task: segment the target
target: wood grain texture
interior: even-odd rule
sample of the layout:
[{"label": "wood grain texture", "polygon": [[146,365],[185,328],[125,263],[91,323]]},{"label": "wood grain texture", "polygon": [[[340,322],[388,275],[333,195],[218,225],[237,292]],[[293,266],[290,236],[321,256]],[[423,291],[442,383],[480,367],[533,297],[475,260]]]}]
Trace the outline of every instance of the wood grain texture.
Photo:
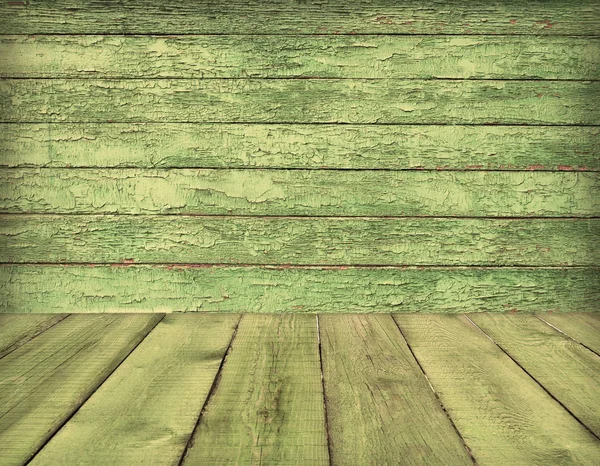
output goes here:
[{"label": "wood grain texture", "polygon": [[[547,323],[554,326],[578,342],[583,344],[600,355],[600,313],[596,312],[594,313],[570,313],[562,315],[561,314],[547,313],[539,314],[538,317]],[[590,311],[599,311],[597,305]]]},{"label": "wood grain texture", "polygon": [[189,2],[138,0],[117,3],[94,0],[42,0],[33,2],[19,1],[2,3],[0,9],[0,30],[7,34],[74,33],[170,33],[218,33],[222,34],[255,33],[297,33],[318,34],[389,33],[406,34],[419,33],[434,34],[479,33],[492,34],[597,35],[600,28],[600,8],[595,0],[564,0],[560,2],[534,2],[523,0],[511,0],[492,4],[484,0],[471,1],[467,4],[458,0],[412,0],[399,3],[388,0],[360,0],[349,3],[338,0],[319,1],[313,0],[299,2],[287,0],[271,0],[266,7],[263,2],[239,0],[229,1],[226,8],[218,1]]},{"label": "wood grain texture", "polygon": [[585,217],[600,216],[600,175],[596,172],[516,172],[382,171],[288,170],[232,170],[186,169],[177,170],[135,169],[16,169],[0,171],[0,213],[68,213],[171,214],[361,216],[396,216]]},{"label": "wood grain texture", "polygon": [[597,311],[597,304],[600,300],[600,268],[533,268],[511,267],[504,268],[418,267],[393,268],[381,267],[276,267],[110,266],[0,266],[0,312],[143,312],[204,311],[286,313],[375,312],[432,312],[443,313],[523,311],[529,312],[560,311]]},{"label": "wood grain texture", "polygon": [[596,465],[600,452],[600,442],[477,328],[463,316],[427,316],[395,315],[396,320],[426,374],[478,463],[487,465],[576,464]]},{"label": "wood grain texture", "polygon": [[403,465],[443,464],[448,465],[470,465],[472,462],[463,443],[439,404],[392,318],[388,315],[321,315],[319,319],[331,460],[332,465],[372,465],[397,464],[400,458]]},{"label": "wood grain texture", "polygon": [[600,109],[595,103],[600,95],[600,81],[518,81],[347,79],[157,79],[115,80],[80,79],[6,79],[0,81],[0,122],[189,122],[318,123],[457,124],[527,124],[600,125]]},{"label": "wood grain texture", "polygon": [[246,314],[241,319],[235,339],[227,356],[215,391],[202,414],[190,447],[187,451],[183,464],[195,465],[199,464],[322,465],[329,465],[316,320],[315,316],[301,315],[278,315],[266,316]]},{"label": "wood grain texture", "polygon": [[530,170],[567,170],[600,171],[599,127],[497,126],[358,125],[196,124],[157,123],[153,124],[99,124],[40,123],[36,124],[0,124],[1,167],[60,167],[219,168],[290,168],[389,169]]},{"label": "wood grain texture", "polygon": [[355,265],[518,265],[534,266],[595,265],[600,263],[600,219],[501,219],[400,218],[228,217],[171,216],[43,215],[0,215],[0,263],[123,263],[234,264]]},{"label": "wood grain texture", "polygon": [[231,338],[239,315],[168,315],[69,421],[34,458],[30,465],[69,464],[91,465],[142,464],[177,464],[183,453]]},{"label": "wood grain texture", "polygon": [[592,431],[600,438],[600,406],[596,400],[600,391],[600,357],[568,337],[558,332],[533,315],[491,315],[478,313],[467,316],[499,346],[505,351],[539,383]]},{"label": "wood grain texture", "polygon": [[68,317],[30,342],[0,360],[0,442],[2,449],[0,464],[5,465],[22,464],[28,461],[34,454],[102,383],[121,362],[154,327],[162,315],[113,315],[100,316],[74,315]]},{"label": "wood grain texture", "polygon": [[270,78],[293,77],[409,78],[562,79],[600,79],[600,38],[492,36],[228,36],[93,36],[46,36],[0,36],[0,77],[53,78],[152,78],[242,78],[247,77]]},{"label": "wood grain texture", "polygon": [[4,314],[0,315],[0,358],[15,350],[35,337],[65,318],[66,314],[24,314]]}]

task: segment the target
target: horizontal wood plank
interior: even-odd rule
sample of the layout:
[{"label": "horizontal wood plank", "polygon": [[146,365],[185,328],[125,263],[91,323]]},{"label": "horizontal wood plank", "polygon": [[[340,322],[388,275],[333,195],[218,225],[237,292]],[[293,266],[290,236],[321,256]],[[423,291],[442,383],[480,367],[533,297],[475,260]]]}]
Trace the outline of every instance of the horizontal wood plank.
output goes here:
[{"label": "horizontal wood plank", "polygon": [[101,169],[78,170],[66,169],[16,169],[0,171],[0,213],[70,213],[169,214],[254,215],[370,216],[575,217],[600,216],[600,175],[596,172],[577,172],[385,171],[283,170],[232,170],[188,169],[175,170]]},{"label": "horizontal wood plank", "polygon": [[203,412],[182,464],[187,465],[242,464],[247,465],[305,465],[324,466],[329,464],[317,331],[316,317],[305,315],[261,315],[245,314],[241,319],[236,335],[226,359],[216,387]]},{"label": "horizontal wood plank", "polygon": [[220,264],[381,265],[529,265],[533,266],[594,265],[600,263],[600,252],[596,246],[600,241],[600,219],[503,219],[395,218],[323,218],[156,216],[0,215],[0,262],[37,263],[63,262],[70,263],[110,263],[133,262],[139,263]]},{"label": "horizontal wood plank", "polygon": [[335,465],[370,465],[397,464],[400,458],[403,465],[443,464],[448,465],[468,465],[472,463],[465,447],[437,400],[390,315],[338,315],[319,315],[319,322],[331,461]]},{"label": "horizontal wood plank", "polygon": [[64,314],[24,314],[4,314],[0,315],[0,358],[1,358],[26,343],[33,338],[64,319],[68,315]]},{"label": "horizontal wood plank", "polygon": [[[563,314],[549,313],[539,314],[538,317],[547,323],[553,326],[573,339],[586,346],[593,351],[600,355],[600,312],[588,313],[573,313]],[[590,311],[599,311],[598,305]]]},{"label": "horizontal wood plank", "polygon": [[467,36],[189,36],[75,36],[51,35],[47,36],[0,36],[0,77],[23,78],[236,78],[252,77],[265,78],[299,77],[402,78],[566,79],[600,79],[600,39],[571,37]]},{"label": "horizontal wood plank", "polygon": [[27,344],[22,346],[0,360],[0,443],[2,447],[2,464],[25,464],[58,430],[154,327],[163,316],[150,314],[124,315],[71,315]]},{"label": "horizontal wood plank", "polygon": [[144,464],[177,464],[185,449],[229,343],[239,316],[235,315],[187,315],[167,315],[150,334],[68,422],[33,459],[30,465],[69,464],[89,465]]},{"label": "horizontal wood plank", "polygon": [[160,312],[189,311],[329,313],[334,312],[434,312],[438,313],[491,312],[597,311],[597,304],[600,300],[600,268],[533,268],[511,267],[504,268],[418,267],[395,268],[379,267],[255,267],[133,266],[0,266],[0,312]]},{"label": "horizontal wood plank", "polygon": [[271,0],[266,7],[262,2],[231,0],[224,9],[222,3],[213,1],[191,2],[136,0],[116,4],[92,0],[41,0],[36,2],[19,1],[3,2],[0,9],[0,30],[10,34],[69,33],[168,33],[235,33],[302,33],[315,34],[392,33],[400,34],[423,33],[429,34],[482,33],[488,34],[597,35],[600,28],[600,8],[595,0],[564,0],[560,2],[533,2],[525,0],[511,0],[497,3],[481,0],[466,3],[459,0],[438,0],[393,2],[389,0],[358,0],[350,3],[339,0],[292,2],[288,0]]},{"label": "horizontal wood plank", "polygon": [[555,464],[557,463],[594,465],[600,454],[600,443],[597,438],[576,420],[537,383],[476,327],[463,316],[416,315],[394,315],[395,319],[432,385],[479,464],[494,465],[508,465]]},{"label": "horizontal wood plank", "polygon": [[600,125],[600,108],[595,103],[600,95],[600,81],[518,81],[347,79],[147,79],[124,80],[71,79],[8,79],[0,81],[0,122],[185,122],[320,123],[453,124],[525,124]]},{"label": "horizontal wood plank", "polygon": [[557,331],[533,315],[488,314],[478,313],[467,315],[473,322],[500,347],[505,351],[539,383],[598,437],[600,438],[600,405],[596,400],[600,392],[600,357],[573,340]]},{"label": "horizontal wood plank", "polygon": [[387,169],[532,170],[567,170],[600,171],[599,127],[497,126],[360,125],[194,124],[161,123],[151,124],[99,124],[40,123],[36,124],[0,124],[0,146],[3,150],[0,167],[68,167],[209,168],[290,168]]}]

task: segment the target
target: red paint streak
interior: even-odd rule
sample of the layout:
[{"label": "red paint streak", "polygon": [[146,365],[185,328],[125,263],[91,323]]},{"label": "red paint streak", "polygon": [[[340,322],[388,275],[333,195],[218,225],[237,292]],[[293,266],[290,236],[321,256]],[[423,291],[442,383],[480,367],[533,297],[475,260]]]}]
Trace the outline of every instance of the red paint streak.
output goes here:
[{"label": "red paint streak", "polygon": [[297,309],[301,309],[305,306],[299,305],[295,305],[293,306],[292,307],[292,308]]},{"label": "red paint streak", "polygon": [[380,24],[393,24],[393,21],[385,16],[379,16],[381,17],[377,17],[376,20]]},{"label": "red paint streak", "polygon": [[134,259],[130,258],[126,259],[123,259],[122,263],[123,262],[125,264],[130,264],[134,263]]},{"label": "red paint streak", "polygon": [[575,169],[572,166],[560,165],[558,166],[558,170],[563,171],[572,171]]},{"label": "red paint streak", "polygon": [[537,96],[536,97],[540,98],[544,95],[540,93],[539,93],[535,95]]},{"label": "red paint streak", "polygon": [[538,165],[532,165],[528,167],[528,170],[537,170],[544,169],[544,166],[542,165],[536,164]]},{"label": "red paint streak", "polygon": [[403,25],[411,25],[415,22],[413,21],[406,21],[401,24]]},{"label": "red paint streak", "polygon": [[514,25],[515,24],[517,24],[517,20],[516,19],[512,19],[511,18],[510,23]]},{"label": "red paint streak", "polygon": [[510,310],[510,313],[517,313],[518,311],[518,309],[516,308],[514,308]]},{"label": "red paint streak", "polygon": [[10,6],[22,6],[27,5],[27,2],[25,1],[20,2],[16,1],[10,1],[6,3]]},{"label": "red paint streak", "polygon": [[483,168],[483,165],[466,165],[465,168],[468,169],[479,169]]},{"label": "red paint streak", "polygon": [[543,29],[550,29],[557,23],[551,23],[550,20],[546,20],[542,21],[539,21],[535,23],[541,25],[543,24],[544,25]]}]

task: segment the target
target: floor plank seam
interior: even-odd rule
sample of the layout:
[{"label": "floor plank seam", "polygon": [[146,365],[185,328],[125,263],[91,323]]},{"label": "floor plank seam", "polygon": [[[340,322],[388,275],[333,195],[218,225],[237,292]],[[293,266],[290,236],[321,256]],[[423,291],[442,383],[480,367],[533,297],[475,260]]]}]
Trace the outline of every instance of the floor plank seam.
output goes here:
[{"label": "floor plank seam", "polygon": [[322,389],[323,397],[324,417],[325,423],[325,431],[327,443],[329,461],[329,465],[332,466],[332,455],[331,440],[328,415],[327,404],[327,399],[325,385],[325,381],[323,367],[322,346],[321,341],[319,320],[319,316],[317,313],[316,318],[317,331],[318,345],[319,357],[321,380]]},{"label": "floor plank seam", "polygon": [[32,337],[23,342],[18,342],[21,344],[16,344],[16,346],[6,353],[0,356],[0,360],[7,356],[16,350],[35,339],[37,337],[41,335],[56,325],[62,322],[68,317],[72,314],[67,314],[66,316],[61,319],[55,322],[46,328],[32,336]]},{"label": "floor plank seam", "polygon": [[549,322],[545,320],[537,314],[533,315],[546,324],[573,341],[587,349],[593,353],[600,357],[600,354],[585,344],[579,341],[563,331]]},{"label": "floor plank seam", "polygon": [[222,358],[214,378],[211,386],[200,411],[194,427],[191,432],[185,447],[183,450],[178,463],[178,466],[182,466],[184,463],[188,452],[194,444],[195,438],[203,416],[206,410],[208,405],[218,388],[222,373],[223,368],[231,351],[233,343],[237,334],[239,326],[245,314],[241,314],[236,324],[228,345]]},{"label": "floor plank seam", "polygon": [[463,314],[466,319],[476,328],[481,332],[508,357],[524,372],[538,385],[542,388],[542,390],[546,393],[573,417],[581,426],[598,440],[600,440],[600,437],[593,431],[563,403],[555,396],[539,381],[527,370],[498,343],[479,327],[474,321],[470,319],[468,315]]},{"label": "floor plank seam", "polygon": [[82,407],[98,390],[119,368],[148,336],[164,318],[166,314],[162,314],[161,318],[157,320],[157,322],[123,358],[110,373],[108,373],[104,379],[92,390],[90,394],[83,399],[81,401],[75,410],[51,432],[48,438],[39,447],[34,450],[28,460],[24,464],[23,466],[29,465],[40,451],[42,451],[44,448],[65,425],[77,414]]},{"label": "floor plank seam", "polygon": [[474,465],[478,466],[479,464],[455,423],[450,415],[432,384],[423,367],[417,357],[400,326],[392,314],[391,316],[401,336],[404,340],[410,352],[430,387],[440,407],[446,416],[467,452]]}]

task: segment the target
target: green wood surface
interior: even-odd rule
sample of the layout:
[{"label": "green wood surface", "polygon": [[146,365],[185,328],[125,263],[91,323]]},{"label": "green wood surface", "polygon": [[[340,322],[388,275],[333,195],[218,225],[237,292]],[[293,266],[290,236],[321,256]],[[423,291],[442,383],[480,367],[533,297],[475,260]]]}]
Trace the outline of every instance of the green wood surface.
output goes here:
[{"label": "green wood surface", "polygon": [[600,455],[600,441],[573,417],[477,328],[463,316],[407,315],[395,315],[396,320],[438,395],[479,464],[486,465],[578,464],[595,465]]},{"label": "green wood surface", "polygon": [[442,313],[524,311],[530,312],[559,311],[597,311],[600,300],[600,268],[452,267],[302,267],[134,266],[91,266],[0,266],[0,312],[27,312],[39,313],[75,311],[80,312],[146,312],[203,311],[282,313],[395,312],[431,312]]},{"label": "green wood surface", "polygon": [[319,322],[331,462],[336,465],[373,465],[398,464],[399,460],[405,465],[443,464],[448,465],[468,465],[472,462],[463,443],[439,404],[390,315],[338,315],[319,316]]},{"label": "green wood surface", "polygon": [[453,34],[458,33],[569,35],[597,35],[600,28],[600,7],[595,0],[534,1],[510,0],[495,3],[484,0],[465,2],[458,0],[435,0],[394,2],[390,0],[359,0],[348,3],[340,0],[310,1],[270,0],[266,6],[262,1],[231,0],[224,9],[222,2],[208,0],[195,2],[136,0],[124,2],[107,2],[96,0],[38,0],[3,2],[0,6],[0,30],[10,34],[69,33],[223,33],[306,33],[310,34],[399,33]]},{"label": "green wood surface", "polygon": [[[554,326],[575,340],[583,344],[600,355],[600,313],[571,313],[562,315],[558,314],[544,313],[537,316],[547,323]],[[598,311],[597,305],[591,310]]]},{"label": "green wood surface", "polygon": [[527,265],[531,266],[582,265],[600,264],[600,219],[478,219],[416,218],[212,217],[187,216],[27,215],[0,215],[0,262],[25,263],[55,262],[78,263],[119,263],[126,261],[139,263],[220,264],[382,265]]},{"label": "green wood surface", "polygon": [[0,316],[0,358],[15,350],[30,340],[64,319],[68,315],[64,314],[4,314]]},{"label": "green wood surface", "polygon": [[600,215],[600,175],[596,172],[543,172],[417,171],[256,170],[185,169],[171,170],[140,169],[13,169],[0,171],[0,213],[52,213],[195,214],[353,216],[430,216],[587,217]]},{"label": "green wood surface", "polygon": [[251,77],[270,78],[293,77],[410,78],[591,79],[600,79],[600,38],[509,36],[272,36],[100,36],[96,35],[76,36],[52,35],[48,36],[0,36],[0,77],[69,78],[77,77],[112,78],[210,78]]},{"label": "green wood surface", "polygon": [[347,79],[154,79],[116,80],[82,79],[6,79],[0,81],[0,122],[162,122],[345,123],[432,124],[537,124],[600,125],[600,107],[595,104],[600,96],[600,81],[518,81]]},{"label": "green wood surface", "polygon": [[183,462],[190,465],[207,464],[307,465],[329,465],[316,319],[313,315],[274,315],[268,316],[245,314],[241,319],[238,330],[220,375],[216,389],[203,412],[191,443]]},{"label": "green wood surface", "polygon": [[600,406],[597,401],[600,390],[600,357],[578,343],[557,331],[533,315],[506,315],[472,314],[467,316],[546,389],[593,432],[600,438]]},{"label": "green wood surface", "polygon": [[239,317],[235,315],[188,315],[168,315],[69,421],[35,457],[31,465],[71,464],[90,465],[177,464],[183,453],[231,338]]},{"label": "green wood surface", "polygon": [[40,123],[36,124],[0,124],[1,167],[39,167],[240,168],[253,167],[262,168],[424,169],[580,170],[600,171],[599,127],[497,126],[360,125],[194,124],[174,123],[138,124],[99,124]]},{"label": "green wood surface", "polygon": [[2,447],[0,465],[24,464],[40,448],[102,383],[161,319],[161,315],[111,315],[98,316],[72,315],[0,360],[0,443]]}]

